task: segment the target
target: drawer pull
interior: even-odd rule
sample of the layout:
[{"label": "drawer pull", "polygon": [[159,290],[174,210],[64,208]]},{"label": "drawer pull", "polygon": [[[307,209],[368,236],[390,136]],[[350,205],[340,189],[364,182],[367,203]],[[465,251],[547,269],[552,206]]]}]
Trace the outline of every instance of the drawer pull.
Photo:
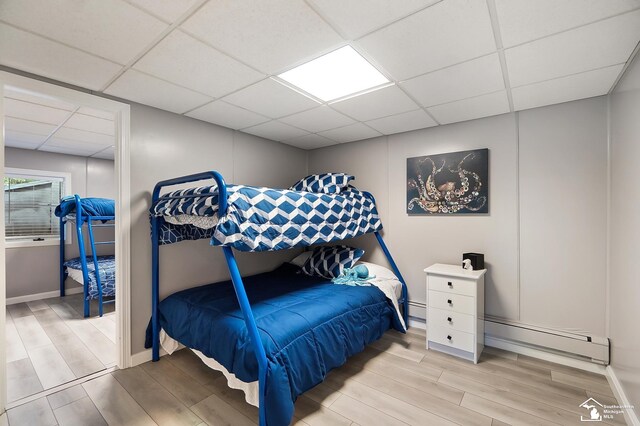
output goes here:
[{"label": "drawer pull", "polygon": [[452,322],[452,318],[451,317],[447,317],[447,321],[451,323]]},{"label": "drawer pull", "polygon": [[453,286],[452,282],[449,282],[447,283],[450,288],[453,288]]},{"label": "drawer pull", "polygon": [[450,299],[448,299],[447,302],[449,305],[452,305],[452,300]]},{"label": "drawer pull", "polygon": [[449,335],[447,335],[447,339],[450,341],[452,341],[452,337]]}]

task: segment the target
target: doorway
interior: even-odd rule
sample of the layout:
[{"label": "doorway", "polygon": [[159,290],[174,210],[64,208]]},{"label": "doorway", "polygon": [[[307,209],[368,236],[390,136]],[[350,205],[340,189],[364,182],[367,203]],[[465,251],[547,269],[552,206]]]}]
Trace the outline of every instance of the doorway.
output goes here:
[{"label": "doorway", "polygon": [[[0,347],[0,363],[8,367],[0,370],[0,412],[78,379],[115,366],[122,368],[130,367],[129,254],[129,105],[71,89],[0,71],[0,124],[3,130],[0,140],[0,150],[5,188],[0,224],[4,238],[0,239],[0,304],[8,307],[0,311]],[[75,209],[56,215],[56,208],[67,205],[79,208],[81,214],[77,215]]]}]

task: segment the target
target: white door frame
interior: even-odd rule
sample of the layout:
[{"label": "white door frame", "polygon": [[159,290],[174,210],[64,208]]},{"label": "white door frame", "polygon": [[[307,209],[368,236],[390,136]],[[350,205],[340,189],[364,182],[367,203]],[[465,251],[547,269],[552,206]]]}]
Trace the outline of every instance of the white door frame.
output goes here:
[{"label": "white door frame", "polygon": [[[4,176],[4,114],[3,103],[5,87],[28,92],[34,92],[41,96],[114,113],[116,132],[115,153],[116,151],[115,172],[117,181],[116,188],[116,212],[117,218],[115,227],[116,237],[115,253],[116,257],[116,340],[118,344],[118,367],[123,368],[131,367],[130,253],[130,105],[64,87],[2,71],[0,71],[0,169]],[[6,303],[5,238],[1,237],[0,242],[0,308],[0,380],[0,414],[5,413],[7,402],[6,349],[5,331],[6,313],[4,307]],[[0,212],[0,237],[5,235],[4,220],[4,198],[2,198]]]}]

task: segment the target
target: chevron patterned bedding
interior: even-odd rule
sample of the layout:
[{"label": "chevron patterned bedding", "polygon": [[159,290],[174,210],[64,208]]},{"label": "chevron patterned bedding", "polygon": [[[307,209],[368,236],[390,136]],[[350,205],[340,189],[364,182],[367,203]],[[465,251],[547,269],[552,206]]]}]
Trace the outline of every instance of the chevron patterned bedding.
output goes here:
[{"label": "chevron patterned bedding", "polygon": [[239,185],[227,185],[228,207],[224,217],[218,218],[218,191],[216,185],[176,191],[163,195],[150,210],[150,214],[160,218],[159,244],[169,244],[187,240],[210,238],[212,245],[232,247],[240,251],[256,252],[278,250],[346,239],[381,230],[382,226],[373,198],[369,195],[351,187],[337,194],[329,194]]},{"label": "chevron patterned bedding", "polygon": [[[111,255],[105,256],[98,256],[98,265],[102,289],[103,297],[115,296],[115,256]],[[74,280],[82,284],[84,281],[82,269],[82,263],[80,258],[75,258],[69,260],[64,263],[65,271]],[[87,299],[98,299],[98,290],[93,259],[91,256],[87,256],[87,269],[89,281],[89,287]]]}]

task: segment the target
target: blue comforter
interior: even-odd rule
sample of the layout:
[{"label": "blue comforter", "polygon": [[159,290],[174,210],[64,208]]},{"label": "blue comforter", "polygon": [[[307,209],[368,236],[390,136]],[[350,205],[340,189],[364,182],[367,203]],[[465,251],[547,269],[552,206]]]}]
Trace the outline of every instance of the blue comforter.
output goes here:
[{"label": "blue comforter", "polygon": [[[113,199],[97,198],[88,197],[90,198],[81,198],[82,211],[83,215],[102,216],[115,216],[115,202]],[[55,210],[55,215],[58,217],[63,217],[71,214],[75,214],[76,204],[74,197],[64,197],[61,201],[60,205],[57,206]]]},{"label": "blue comforter", "polygon": [[[349,357],[363,350],[366,345],[378,339],[391,327],[403,331],[391,301],[375,286],[356,287],[333,284],[326,279],[298,274],[299,268],[286,263],[276,270],[243,279],[268,359],[266,390],[267,425],[271,426],[288,425],[293,417],[295,399],[304,392],[322,382],[329,371],[344,364]],[[231,282],[227,281],[189,289],[172,294],[160,303],[160,325],[168,335],[188,347],[198,350],[217,361],[242,381],[249,382],[258,380],[258,365]],[[146,348],[151,346],[151,326],[147,330]]]}]

